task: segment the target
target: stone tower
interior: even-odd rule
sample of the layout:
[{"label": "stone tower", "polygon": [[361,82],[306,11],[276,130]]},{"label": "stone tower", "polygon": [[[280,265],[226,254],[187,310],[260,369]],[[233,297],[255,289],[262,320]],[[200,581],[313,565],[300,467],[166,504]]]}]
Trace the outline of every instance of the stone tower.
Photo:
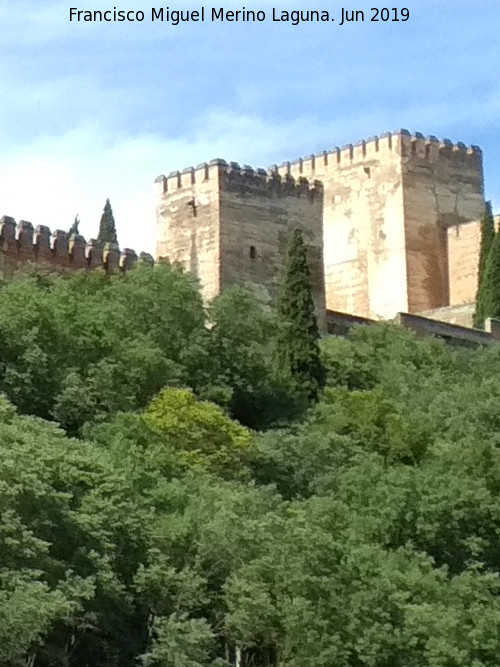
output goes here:
[{"label": "stone tower", "polygon": [[324,185],[324,253],[327,308],[374,318],[393,318],[398,311],[413,313],[474,300],[478,242],[478,221],[484,209],[482,155],[479,148],[416,134],[403,130],[279,166],[279,174],[321,180]]},{"label": "stone tower", "polygon": [[401,130],[272,168],[269,173],[218,160],[157,179],[157,255],[181,262],[200,278],[205,298],[211,298],[225,286],[236,281],[255,282],[273,291],[278,281],[290,228],[301,227],[307,245],[318,313],[324,308],[379,319],[392,319],[399,311],[415,313],[451,305],[467,304],[475,299],[479,227],[478,221],[484,209],[482,154],[480,149]]},{"label": "stone tower", "polygon": [[310,183],[306,178],[268,173],[221,160],[214,160],[210,163],[156,178],[155,184],[157,189],[157,255],[180,263],[199,278],[205,299],[210,300],[226,286],[235,283],[252,283],[261,287],[273,297],[280,279],[291,230],[300,227],[307,248],[313,292],[318,314],[323,317],[325,306],[323,247],[323,188],[320,182]]}]

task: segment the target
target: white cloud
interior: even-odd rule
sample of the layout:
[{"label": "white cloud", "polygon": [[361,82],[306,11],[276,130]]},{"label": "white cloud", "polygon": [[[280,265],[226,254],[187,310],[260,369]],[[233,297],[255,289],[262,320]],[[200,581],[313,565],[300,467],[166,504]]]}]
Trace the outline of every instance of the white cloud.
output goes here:
[{"label": "white cloud", "polygon": [[153,180],[158,175],[218,156],[250,162],[259,157],[266,160],[291,143],[299,123],[278,127],[267,124],[260,118],[212,112],[198,122],[189,137],[169,138],[150,135],[128,136],[115,136],[91,124],[81,124],[78,128],[57,136],[46,136],[2,154],[0,158],[0,203],[2,213],[49,227],[67,229],[78,212],[82,221],[81,231],[88,238],[95,236],[105,198],[110,197],[117,223],[121,246],[154,252],[155,232],[153,201]]}]

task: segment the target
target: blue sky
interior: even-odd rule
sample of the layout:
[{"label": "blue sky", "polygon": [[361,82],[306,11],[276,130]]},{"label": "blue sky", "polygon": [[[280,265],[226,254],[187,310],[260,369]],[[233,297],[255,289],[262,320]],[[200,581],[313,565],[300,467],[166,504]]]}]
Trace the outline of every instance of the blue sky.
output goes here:
[{"label": "blue sky", "polygon": [[[177,26],[150,22],[151,7],[168,6],[143,0],[103,3],[99,0],[43,2],[2,0],[0,11],[0,147],[0,213],[66,230],[78,212],[85,237],[95,236],[105,199],[109,196],[114,210],[121,245],[154,252],[155,226],[151,183],[157,175],[217,157],[263,167],[399,128],[482,146],[484,153],[486,193],[500,213],[500,3],[496,0],[425,0],[297,2],[229,2],[204,7],[263,9],[270,16],[272,9],[325,9],[338,16],[342,7],[364,10],[368,20],[371,6],[408,7],[411,19],[405,23],[303,24],[295,27],[285,23],[190,23]],[[69,23],[69,7],[81,9],[142,9],[147,16],[143,23]],[[171,2],[170,9],[198,9],[203,3]]]}]

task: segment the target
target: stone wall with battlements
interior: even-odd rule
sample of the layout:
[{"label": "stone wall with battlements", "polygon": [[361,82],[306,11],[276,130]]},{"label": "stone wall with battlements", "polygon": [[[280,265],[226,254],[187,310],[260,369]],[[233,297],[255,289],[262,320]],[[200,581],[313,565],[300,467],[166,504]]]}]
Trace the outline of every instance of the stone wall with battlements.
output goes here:
[{"label": "stone wall with battlements", "polygon": [[103,248],[93,239],[87,242],[84,237],[78,235],[69,237],[65,231],[57,230],[52,233],[48,227],[41,225],[34,228],[31,222],[23,221],[16,223],[10,216],[5,216],[0,219],[0,276],[10,279],[16,270],[29,265],[45,268],[65,271],[101,268],[107,272],[124,271],[130,268],[138,261],[150,264],[154,263],[153,257],[147,253],[141,253],[138,257],[134,250],[128,249],[120,250],[118,246],[108,243]]},{"label": "stone wall with battlements", "polygon": [[273,295],[280,280],[291,230],[301,228],[307,249],[314,297],[318,314],[324,319],[325,301],[323,262],[323,188],[319,182],[310,182],[303,177],[295,179],[289,175],[283,177],[275,171],[269,173],[221,160],[214,160],[208,164],[157,178],[157,256],[180,262],[200,279],[205,299],[209,300],[226,286],[235,283],[254,283]]},{"label": "stone wall with battlements", "polygon": [[416,312],[450,304],[447,250],[447,228],[480,218],[484,207],[482,157],[480,149],[429,137],[402,130],[326,152],[278,166],[279,174],[321,180],[324,184],[324,246],[327,308],[379,319],[393,318],[397,311]]}]

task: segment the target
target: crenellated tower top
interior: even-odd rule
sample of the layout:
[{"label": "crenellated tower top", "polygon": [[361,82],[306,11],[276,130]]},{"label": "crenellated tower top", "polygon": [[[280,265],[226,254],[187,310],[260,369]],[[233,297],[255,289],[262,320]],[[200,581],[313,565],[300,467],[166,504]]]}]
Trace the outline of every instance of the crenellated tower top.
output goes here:
[{"label": "crenellated tower top", "polygon": [[278,197],[307,195],[313,197],[317,195],[324,188],[320,180],[311,181],[305,177],[300,177],[296,179],[289,173],[282,175],[276,166],[267,170],[260,168],[255,169],[248,165],[241,166],[236,162],[227,163],[224,159],[216,158],[207,163],[202,163],[195,167],[189,167],[182,170],[169,173],[168,176],[160,175],[155,180],[157,191],[160,196],[167,193],[172,194],[180,190],[189,190],[206,182],[217,183],[220,188],[228,191],[235,190]]},{"label": "crenellated tower top", "polygon": [[401,129],[396,131],[374,136],[368,139],[323,151],[277,165],[273,165],[270,169],[276,170],[283,175],[290,174],[296,177],[313,174],[326,174],[342,169],[364,164],[373,160],[379,161],[399,157],[406,159],[416,156],[432,163],[444,158],[462,161],[482,162],[482,151],[477,145],[468,146],[461,142],[453,142],[448,139],[439,139],[433,135],[425,136],[420,133],[411,133],[407,130]]}]

